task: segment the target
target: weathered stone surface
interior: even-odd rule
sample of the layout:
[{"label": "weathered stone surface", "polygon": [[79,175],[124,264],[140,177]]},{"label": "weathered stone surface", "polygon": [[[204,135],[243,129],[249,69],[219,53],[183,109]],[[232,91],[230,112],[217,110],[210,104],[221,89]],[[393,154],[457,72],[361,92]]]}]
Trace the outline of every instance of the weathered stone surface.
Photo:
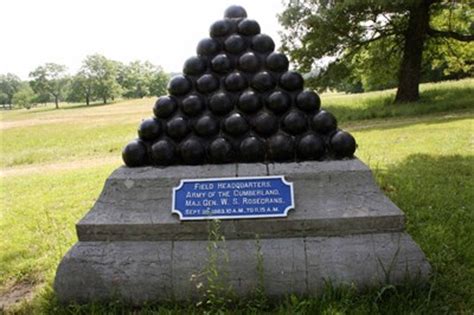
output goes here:
[{"label": "weathered stone surface", "polygon": [[322,281],[326,280],[337,285],[348,285],[355,284],[358,289],[381,286],[388,283],[393,284],[399,284],[406,280],[417,280],[422,282],[426,280],[430,271],[430,266],[421,250],[407,233],[377,233],[375,234],[364,234],[336,237],[325,237],[307,238],[306,243],[306,248],[308,283],[309,294],[317,294],[322,288]]},{"label": "weathered stone surface", "polygon": [[172,243],[168,241],[156,242],[79,242],[72,247],[62,260],[58,268],[55,280],[54,287],[59,299],[64,302],[75,302],[82,303],[109,300],[116,298],[132,303],[140,303],[160,297],[160,299],[170,299],[172,292]]},{"label": "weathered stone surface", "polygon": [[404,227],[404,215],[380,190],[374,181],[370,170],[357,159],[343,161],[260,164],[236,164],[193,166],[175,166],[161,169],[148,167],[140,168],[119,168],[109,178],[100,197],[92,209],[77,225],[79,241],[93,241],[118,240],[122,241],[149,240],[204,240],[208,238],[207,229],[207,222],[180,222],[177,216],[171,214],[171,206],[172,188],[178,186],[182,178],[200,178],[284,175],[286,179],[294,184],[296,210],[290,211],[287,218],[230,220],[223,220],[221,224],[222,233],[228,239],[253,238],[257,234],[264,238],[333,235],[339,235],[355,233],[402,231]]},{"label": "weathered stone surface", "polygon": [[335,285],[344,284],[354,284],[359,288],[381,285],[388,283],[400,283],[407,279],[426,281],[430,268],[421,250],[406,233],[376,233],[335,237],[316,237],[263,239],[259,241],[259,247],[256,239],[234,240],[219,242],[215,252],[218,258],[215,266],[209,263],[210,254],[207,241],[103,242],[80,242],[71,249],[60,264],[54,286],[61,302],[80,302],[101,301],[119,298],[134,304],[141,304],[147,301],[180,300],[196,300],[203,297],[203,290],[198,289],[200,282],[206,287],[206,268],[216,268],[224,278],[223,284],[230,285],[236,294],[244,296],[254,293],[259,284],[258,255],[263,258],[263,283],[266,294],[272,297],[287,295],[291,293],[302,294],[316,294],[321,291],[328,280]]},{"label": "weathered stone surface", "polygon": [[[119,168],[108,178],[103,191],[94,207],[77,225],[79,241],[65,256],[58,268],[54,286],[60,302],[80,302],[102,301],[119,298],[134,304],[142,304],[148,301],[195,300],[202,298],[206,283],[207,270],[217,268],[224,284],[230,285],[238,296],[253,294],[258,286],[263,285],[268,296],[277,297],[289,294],[319,294],[328,280],[335,285],[352,284],[359,288],[401,283],[408,278],[425,282],[431,269],[423,253],[404,230],[404,215],[378,188],[369,169],[358,159],[344,161],[312,162],[277,164],[238,164],[152,168]],[[171,212],[171,200],[172,188],[178,185],[181,179],[225,177],[261,176],[282,175],[294,185],[296,209],[289,212],[288,218],[222,220],[219,225],[220,234],[227,240],[209,247],[209,221],[180,222]],[[216,257],[214,264],[209,257]]]}]

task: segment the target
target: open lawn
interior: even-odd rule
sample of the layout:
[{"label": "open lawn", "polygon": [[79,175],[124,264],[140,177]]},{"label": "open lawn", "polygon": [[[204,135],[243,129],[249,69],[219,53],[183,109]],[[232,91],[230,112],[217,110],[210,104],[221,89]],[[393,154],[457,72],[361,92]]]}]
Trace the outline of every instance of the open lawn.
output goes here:
[{"label": "open lawn", "polygon": [[[434,271],[429,285],[421,287],[409,284],[399,287],[388,286],[378,290],[357,294],[350,288],[340,289],[328,288],[320,298],[303,298],[291,297],[277,303],[267,303],[261,300],[241,301],[237,307],[226,309],[234,313],[252,312],[326,314],[357,313],[403,314],[412,313],[474,313],[474,79],[423,85],[422,90],[422,102],[413,104],[391,105],[387,101],[394,91],[387,91],[355,95],[327,94],[322,96],[322,104],[336,115],[344,128],[352,132],[358,143],[357,156],[371,167],[384,191],[406,213],[408,231],[426,254]],[[119,304],[60,307],[56,302],[51,286],[57,264],[66,251],[76,240],[74,225],[90,208],[98,196],[107,176],[121,164],[120,152],[123,146],[136,135],[136,129],[140,120],[152,114],[153,99],[142,99],[101,106],[67,106],[58,110],[47,108],[1,112],[1,140],[0,173],[1,195],[0,222],[0,304],[13,304],[17,297],[27,299],[8,308],[10,312],[28,313],[87,314],[115,313],[130,310],[126,305]],[[150,306],[143,309],[142,313],[201,313],[205,308],[189,305],[166,305],[161,307]]]}]

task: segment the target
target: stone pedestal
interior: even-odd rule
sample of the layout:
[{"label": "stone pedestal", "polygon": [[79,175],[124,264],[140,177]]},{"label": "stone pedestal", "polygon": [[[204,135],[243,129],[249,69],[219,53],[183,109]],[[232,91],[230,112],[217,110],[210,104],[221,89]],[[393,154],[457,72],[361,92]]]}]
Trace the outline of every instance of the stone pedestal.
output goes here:
[{"label": "stone pedestal", "polygon": [[[318,294],[328,280],[334,284],[353,284],[360,288],[400,283],[408,279],[426,281],[430,268],[422,251],[404,231],[404,214],[378,188],[369,169],[357,159],[340,161],[269,164],[237,164],[169,167],[165,168],[119,168],[107,179],[104,189],[93,208],[76,226],[79,240],[64,257],[58,268],[54,285],[59,301],[80,303],[118,298],[133,304],[140,304],[149,301],[199,299],[200,292],[196,287],[208,263],[209,222],[204,221],[180,222],[177,216],[171,214],[172,188],[178,186],[181,179],[251,176],[284,175],[287,181],[294,182],[295,207],[286,218],[223,220],[219,223],[220,233],[227,239],[216,248],[221,255],[218,265],[234,292],[241,296],[249,295],[262,283],[269,297],[291,294]],[[263,283],[258,282],[263,274]]]}]

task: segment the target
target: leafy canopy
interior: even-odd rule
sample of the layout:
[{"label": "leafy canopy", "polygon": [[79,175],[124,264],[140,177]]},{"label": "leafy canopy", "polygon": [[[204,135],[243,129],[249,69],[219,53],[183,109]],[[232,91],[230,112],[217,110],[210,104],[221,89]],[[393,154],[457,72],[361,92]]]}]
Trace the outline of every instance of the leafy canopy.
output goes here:
[{"label": "leafy canopy", "polygon": [[[309,73],[309,83],[319,89],[332,88],[348,91],[372,90],[397,86],[398,77],[409,19],[409,14],[415,4],[423,0],[353,0],[349,1],[309,0],[286,1],[286,9],[280,16],[280,21],[284,28],[282,36],[284,50],[290,57],[300,71]],[[423,52],[422,79],[427,80],[443,79],[449,76],[462,77],[473,74],[474,46],[472,42],[462,42],[458,40],[469,40],[474,29],[473,19],[474,13],[467,1],[434,1],[430,6],[430,20],[426,35],[427,39]]]}]

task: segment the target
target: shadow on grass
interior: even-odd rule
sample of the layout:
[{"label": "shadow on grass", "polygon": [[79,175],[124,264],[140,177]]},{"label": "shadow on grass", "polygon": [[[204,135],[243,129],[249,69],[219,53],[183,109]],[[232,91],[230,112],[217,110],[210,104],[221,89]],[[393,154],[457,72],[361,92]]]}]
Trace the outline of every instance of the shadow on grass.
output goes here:
[{"label": "shadow on grass", "polygon": [[[75,109],[88,108],[93,108],[106,106],[115,104],[115,102],[110,102],[106,104],[99,102],[94,102],[89,105],[83,104],[77,104],[71,105],[73,104],[68,104],[61,106],[61,104],[57,110],[55,107],[44,108],[46,109],[41,110],[41,112],[45,112],[58,111]],[[27,113],[34,113],[38,111],[36,111],[27,111]]]},{"label": "shadow on grass", "polygon": [[461,109],[449,111],[450,112],[423,115],[420,117],[404,118],[398,119],[394,118],[390,119],[381,119],[360,121],[350,122],[346,122],[343,127],[353,131],[363,130],[370,131],[402,128],[419,124],[428,125],[434,125],[458,121],[462,120],[471,119],[474,117],[474,108],[472,109]]},{"label": "shadow on grass", "polygon": [[471,296],[474,291],[474,270],[472,266],[474,259],[474,247],[472,243],[474,235],[474,155],[465,155],[433,156],[425,154],[414,154],[405,159],[402,163],[393,166],[384,171],[376,170],[376,176],[379,183],[386,193],[406,214],[407,222],[407,230],[424,251],[432,265],[434,271],[433,284],[433,301],[440,311],[444,308],[446,312],[467,312],[474,310],[474,301]]},{"label": "shadow on grass", "polygon": [[378,96],[363,98],[354,97],[354,104],[347,105],[347,99],[339,101],[334,101],[329,105],[325,105],[323,100],[322,106],[333,113],[337,118],[339,122],[381,118],[400,117],[417,116],[440,112],[447,112],[460,109],[473,108],[474,90],[471,86],[467,86],[459,87],[438,87],[429,89],[421,92],[420,101],[412,103],[398,104],[393,103],[393,95]]}]

